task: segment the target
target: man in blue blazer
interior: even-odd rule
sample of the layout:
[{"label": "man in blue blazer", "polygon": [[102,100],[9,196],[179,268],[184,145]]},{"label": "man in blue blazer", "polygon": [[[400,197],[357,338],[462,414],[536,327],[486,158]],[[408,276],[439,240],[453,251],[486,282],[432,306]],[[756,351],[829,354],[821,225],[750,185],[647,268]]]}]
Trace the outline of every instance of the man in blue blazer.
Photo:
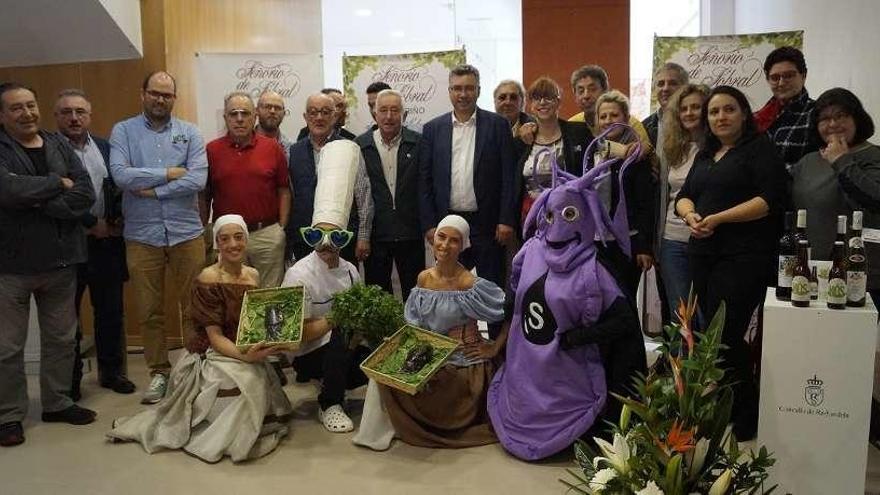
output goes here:
[{"label": "man in blue blazer", "polygon": [[464,217],[469,222],[471,247],[462,253],[461,261],[468,268],[476,267],[478,275],[505,287],[504,272],[504,245],[511,241],[518,216],[514,186],[515,160],[510,125],[503,116],[477,108],[476,103],[480,93],[479,72],[474,66],[460,65],[450,71],[448,89],[453,111],[440,116],[424,125],[420,159],[420,215],[422,228],[428,242],[432,244],[435,226],[447,214],[453,213]]}]

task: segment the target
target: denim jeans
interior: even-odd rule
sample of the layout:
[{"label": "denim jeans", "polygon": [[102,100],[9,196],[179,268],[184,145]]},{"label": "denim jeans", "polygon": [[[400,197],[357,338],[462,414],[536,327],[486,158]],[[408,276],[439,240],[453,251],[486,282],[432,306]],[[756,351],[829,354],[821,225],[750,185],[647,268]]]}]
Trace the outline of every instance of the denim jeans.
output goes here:
[{"label": "denim jeans", "polygon": [[674,315],[680,299],[687,301],[692,279],[689,266],[688,249],[688,243],[666,239],[662,239],[659,260],[662,277],[670,310]]}]

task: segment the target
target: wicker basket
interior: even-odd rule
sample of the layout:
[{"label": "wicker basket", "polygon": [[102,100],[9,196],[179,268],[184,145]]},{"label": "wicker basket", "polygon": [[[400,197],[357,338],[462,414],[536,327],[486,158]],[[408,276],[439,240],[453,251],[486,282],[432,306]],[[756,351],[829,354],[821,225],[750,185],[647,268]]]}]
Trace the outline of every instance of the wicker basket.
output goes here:
[{"label": "wicker basket", "polygon": [[[380,383],[399,390],[411,395],[417,394],[430,380],[436,372],[445,365],[445,363],[458,347],[459,342],[448,337],[410,325],[405,325],[389,337],[372,353],[361,363],[360,367],[368,377]],[[381,363],[397,349],[406,333],[410,335],[422,343],[431,345],[435,352],[441,353],[442,358],[433,363],[432,368],[420,382],[416,384],[407,383],[395,377],[379,371]]]},{"label": "wicker basket", "polygon": [[[299,330],[296,334],[295,340],[275,341],[265,341],[265,343],[275,345],[288,350],[294,350],[299,348],[302,340],[306,293],[304,287],[300,286],[284,287],[248,290],[244,295],[235,345],[243,352],[253,346],[255,342],[243,343],[242,337],[254,322],[247,318],[247,309],[263,300],[268,296],[275,296],[280,295],[285,299],[299,305],[299,318],[294,323]],[[266,338],[264,330],[262,337]]]}]

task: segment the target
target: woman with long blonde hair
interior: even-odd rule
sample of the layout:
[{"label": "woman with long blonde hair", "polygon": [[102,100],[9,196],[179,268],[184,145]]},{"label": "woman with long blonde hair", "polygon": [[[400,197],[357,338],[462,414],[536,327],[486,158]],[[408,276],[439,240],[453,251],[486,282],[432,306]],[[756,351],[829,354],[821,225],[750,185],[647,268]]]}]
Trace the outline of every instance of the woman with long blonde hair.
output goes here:
[{"label": "woman with long blonde hair", "polygon": [[659,253],[659,266],[670,309],[674,309],[680,299],[687,300],[691,279],[689,270],[687,249],[690,232],[688,227],[682,219],[674,213],[674,200],[689,172],[702,139],[703,129],[701,123],[702,107],[709,90],[703,85],[688,84],[683,86],[670,97],[661,124],[658,151],[660,166],[659,181],[660,179],[657,231],[655,252]]}]

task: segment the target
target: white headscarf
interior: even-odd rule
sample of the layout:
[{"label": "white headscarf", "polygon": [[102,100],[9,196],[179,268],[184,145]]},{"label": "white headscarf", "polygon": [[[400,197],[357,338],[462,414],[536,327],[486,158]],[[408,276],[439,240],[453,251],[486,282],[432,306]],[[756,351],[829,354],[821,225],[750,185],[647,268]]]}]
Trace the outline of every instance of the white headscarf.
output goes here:
[{"label": "white headscarf", "polygon": [[458,231],[462,237],[461,242],[461,250],[464,251],[470,247],[469,232],[469,224],[464,218],[458,215],[446,215],[438,224],[435,230],[435,238],[440,229],[444,227],[450,227]]},{"label": "white headscarf", "polygon": [[213,226],[213,240],[214,250],[219,250],[219,246],[217,242],[217,237],[222,227],[231,224],[239,225],[243,230],[246,240],[248,237],[248,228],[242,216],[235,214],[228,214],[220,217],[215,220]]}]

